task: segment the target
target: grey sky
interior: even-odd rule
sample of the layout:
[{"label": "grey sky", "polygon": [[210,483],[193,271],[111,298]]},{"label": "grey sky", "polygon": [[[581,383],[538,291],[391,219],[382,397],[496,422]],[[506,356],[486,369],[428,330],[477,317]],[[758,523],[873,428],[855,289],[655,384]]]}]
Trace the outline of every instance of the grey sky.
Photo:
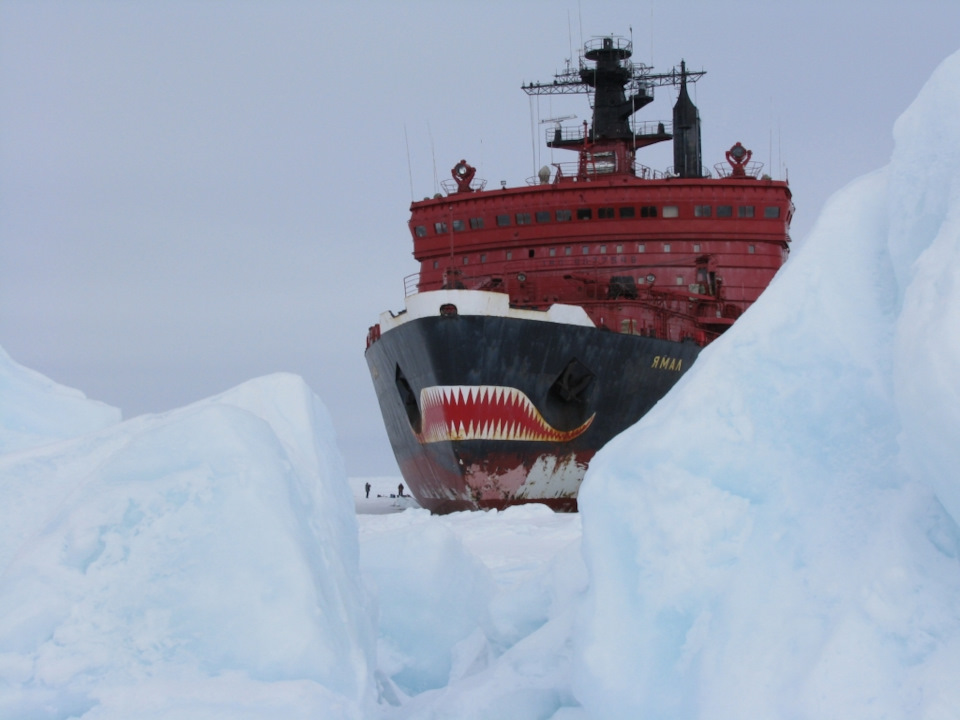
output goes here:
[{"label": "grey sky", "polygon": [[[944,0],[857,2],[461,2],[359,3],[265,2],[0,2],[0,343],[15,360],[133,415],[176,408],[262,374],[287,370],[304,376],[330,409],[351,474],[396,474],[363,358],[365,332],[382,310],[402,308],[403,277],[416,271],[406,224],[411,195],[428,196],[457,160],[467,158],[491,184],[519,184],[549,160],[536,119],[571,114],[587,117],[582,98],[533,106],[519,88],[523,81],[549,80],[586,38],[607,32],[634,37],[635,60],[665,70],[682,60],[708,72],[693,94],[703,118],[704,162],[711,167],[734,142],[741,141],[778,177],[787,169],[798,210],[792,234],[799,246],[828,196],[854,178],[888,162],[892,125],[940,61],[960,47],[960,3]],[[644,119],[668,119],[672,95],[664,88]],[[660,149],[640,161],[662,169],[673,162]]]}]

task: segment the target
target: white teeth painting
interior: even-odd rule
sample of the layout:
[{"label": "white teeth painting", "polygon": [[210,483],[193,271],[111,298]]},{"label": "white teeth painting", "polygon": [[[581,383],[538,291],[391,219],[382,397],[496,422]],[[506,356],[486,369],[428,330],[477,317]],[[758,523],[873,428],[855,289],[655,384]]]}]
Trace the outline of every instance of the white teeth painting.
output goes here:
[{"label": "white teeth painting", "polygon": [[541,442],[566,442],[583,433],[591,425],[594,415],[574,430],[562,431],[552,427],[526,395],[515,387],[485,386],[434,386],[421,389],[421,411],[423,418],[423,428],[419,437],[425,443],[455,440],[497,440]]}]

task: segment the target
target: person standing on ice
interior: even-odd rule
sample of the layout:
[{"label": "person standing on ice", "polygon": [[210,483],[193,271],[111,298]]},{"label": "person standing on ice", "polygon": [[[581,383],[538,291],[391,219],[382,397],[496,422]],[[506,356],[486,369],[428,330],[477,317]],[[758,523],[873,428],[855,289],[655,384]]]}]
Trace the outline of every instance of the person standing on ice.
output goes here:
[{"label": "person standing on ice", "polygon": [[368,499],[371,488],[371,486],[369,482],[368,481],[365,485],[365,491],[367,500]]},{"label": "person standing on ice", "polygon": [[404,497],[403,493],[404,487],[402,483],[401,482],[398,486],[398,496],[400,497]]}]

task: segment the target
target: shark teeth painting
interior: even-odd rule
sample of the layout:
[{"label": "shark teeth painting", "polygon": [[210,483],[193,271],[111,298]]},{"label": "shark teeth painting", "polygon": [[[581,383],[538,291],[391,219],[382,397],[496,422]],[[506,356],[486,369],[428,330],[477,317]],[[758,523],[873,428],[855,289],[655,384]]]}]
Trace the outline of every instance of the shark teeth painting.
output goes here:
[{"label": "shark teeth painting", "polygon": [[515,388],[490,385],[471,386],[451,385],[426,387],[421,390],[420,399],[423,427],[418,437],[422,443],[427,443],[456,440],[502,440],[544,442],[566,442],[580,435],[588,429],[594,418],[594,414],[578,427],[568,431],[557,430],[547,422],[525,393]]}]

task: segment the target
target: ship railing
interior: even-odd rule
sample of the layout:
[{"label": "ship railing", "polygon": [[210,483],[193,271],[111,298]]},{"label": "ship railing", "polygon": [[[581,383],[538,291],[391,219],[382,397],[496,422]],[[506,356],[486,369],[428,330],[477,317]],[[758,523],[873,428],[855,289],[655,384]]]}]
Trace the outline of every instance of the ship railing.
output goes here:
[{"label": "ship railing", "polygon": [[[526,184],[532,186],[554,183],[576,181],[581,173],[580,162],[566,162],[564,163],[552,163],[553,171],[548,177],[542,170],[540,174],[526,178]],[[612,174],[615,169],[615,163],[602,161],[586,163],[586,174],[591,177]]]},{"label": "ship railing", "polygon": [[[712,178],[712,175],[709,169],[705,166],[701,166],[700,171],[700,178]],[[676,174],[674,166],[670,166],[665,172],[666,177],[678,177],[678,175]]]},{"label": "ship railing", "polygon": [[[632,127],[633,133],[639,136],[649,136],[672,135],[673,130],[672,123],[659,121],[645,121],[641,122],[633,122]],[[648,90],[648,94],[651,94]]]},{"label": "ship railing", "polygon": [[559,125],[545,130],[545,136],[547,144],[554,143],[578,143],[582,142],[585,136],[585,132],[583,126],[579,125],[570,125],[564,126]]},{"label": "ship railing", "polygon": [[420,276],[418,272],[405,277],[403,281],[404,283],[404,296],[408,297],[418,292],[419,280]]},{"label": "ship railing", "polygon": [[[458,184],[452,179],[445,179],[440,182],[440,184],[443,190],[449,195],[456,193],[458,190]],[[474,192],[481,191],[485,188],[487,181],[484,179],[479,179],[475,178],[469,183],[470,191]]]},{"label": "ship railing", "polygon": [[[753,161],[745,163],[743,167],[745,176],[760,179],[763,168],[763,163]],[[718,163],[713,166],[719,178],[735,177],[733,167],[728,163]]]},{"label": "ship railing", "polygon": [[635,164],[634,173],[638,178],[645,179],[661,180],[670,177],[669,173],[657,170],[641,164]]},{"label": "ship railing", "polygon": [[[547,144],[578,144],[583,143],[585,139],[594,140],[588,136],[588,130],[582,125],[557,125],[544,131]],[[638,136],[668,136],[672,134],[672,123],[666,123],[657,121],[632,122],[632,132]]]},{"label": "ship railing", "polygon": [[584,42],[584,53],[606,49],[623,50],[632,54],[632,40],[623,37],[610,35],[612,36],[602,36],[594,37]]},{"label": "ship railing", "polygon": [[[552,163],[555,169],[549,176],[539,175],[526,178],[526,185],[533,186],[555,183],[578,181],[581,177],[581,165],[577,162]],[[613,174],[616,170],[615,161],[597,160],[592,162],[585,163],[585,180],[600,176]],[[668,173],[651,168],[645,165],[634,163],[633,174],[640,179],[651,180],[662,180],[673,176]]]}]

